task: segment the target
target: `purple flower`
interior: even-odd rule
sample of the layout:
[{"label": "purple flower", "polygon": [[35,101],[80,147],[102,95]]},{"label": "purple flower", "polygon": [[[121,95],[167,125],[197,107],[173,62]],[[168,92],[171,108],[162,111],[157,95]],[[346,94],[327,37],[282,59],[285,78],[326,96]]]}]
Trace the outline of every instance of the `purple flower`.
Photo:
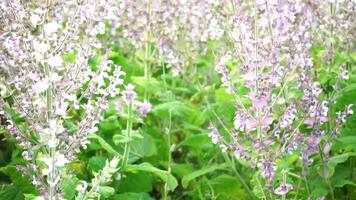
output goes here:
[{"label": "purple flower", "polygon": [[277,168],[275,164],[269,159],[264,159],[259,163],[257,165],[262,171],[262,177],[268,180],[273,179],[275,174],[275,172]]},{"label": "purple flower", "polygon": [[213,144],[216,144],[222,140],[222,138],[219,134],[217,128],[211,123],[210,122],[209,128],[211,132],[210,132],[208,136],[211,138]]},{"label": "purple flower", "polygon": [[148,102],[144,101],[146,102],[138,103],[137,107],[138,111],[140,117],[146,117],[147,113],[151,111],[152,109],[152,105]]},{"label": "purple flower", "polygon": [[14,126],[11,128],[10,128],[9,132],[10,130],[10,134],[15,135],[15,136],[18,135],[18,131],[16,127]]},{"label": "purple flower", "polygon": [[291,184],[285,183],[287,184],[282,184],[274,190],[274,193],[278,195],[286,195],[292,188],[293,190],[293,186]]},{"label": "purple flower", "polygon": [[122,105],[120,101],[115,101],[114,105],[117,112],[121,112],[122,110]]},{"label": "purple flower", "polygon": [[301,157],[300,157],[303,164],[307,166],[311,165],[313,162],[313,160],[308,157],[311,155],[311,151],[309,149],[303,148],[301,151]]},{"label": "purple flower", "polygon": [[128,104],[132,103],[136,98],[137,96],[136,92],[134,90],[134,86],[135,85],[130,84],[126,85],[125,89],[122,93],[123,95],[124,101]]}]

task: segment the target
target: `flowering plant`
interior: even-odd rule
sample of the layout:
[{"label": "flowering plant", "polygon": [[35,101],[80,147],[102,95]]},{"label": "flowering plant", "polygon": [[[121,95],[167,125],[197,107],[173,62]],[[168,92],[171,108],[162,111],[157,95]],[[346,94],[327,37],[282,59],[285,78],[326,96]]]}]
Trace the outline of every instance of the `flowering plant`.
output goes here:
[{"label": "flowering plant", "polygon": [[352,199],[355,194],[355,122],[356,86],[355,66],[356,60],[354,34],[355,2],[350,0],[326,1],[314,0],[173,0],[68,0],[0,0],[0,199],[82,199],[123,199],[127,200],[182,199]]}]

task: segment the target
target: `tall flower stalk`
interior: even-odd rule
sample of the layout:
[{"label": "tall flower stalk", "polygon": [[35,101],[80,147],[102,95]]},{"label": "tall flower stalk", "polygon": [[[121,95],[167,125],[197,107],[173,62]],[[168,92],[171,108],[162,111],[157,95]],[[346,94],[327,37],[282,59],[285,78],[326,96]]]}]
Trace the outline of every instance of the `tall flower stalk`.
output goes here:
[{"label": "tall flower stalk", "polygon": [[[116,1],[54,1],[48,0],[43,2],[0,1],[1,15],[1,33],[0,68],[1,73],[0,84],[5,91],[2,95],[1,105],[2,110],[13,109],[26,123],[17,125],[12,121],[11,134],[15,136],[19,145],[23,150],[24,165],[19,165],[18,169],[33,179],[32,183],[40,189],[41,196],[51,200],[63,198],[59,186],[66,173],[66,168],[70,162],[75,161],[77,153],[89,143],[87,136],[97,130],[96,124],[100,121],[102,111],[108,108],[107,99],[119,95],[119,87],[123,82],[122,76],[124,75],[119,66],[114,65],[108,58],[111,50],[106,50],[96,36],[105,32],[105,21],[110,22],[114,19],[111,10],[116,5]],[[94,67],[88,65],[89,59],[98,58],[98,64]],[[69,127],[64,124],[70,121],[75,125],[75,131],[69,131]],[[80,119],[75,118],[76,113],[81,113]],[[112,80],[109,84],[105,83],[106,78]],[[13,118],[13,114],[8,114],[9,121]]]},{"label": "tall flower stalk", "polygon": [[[320,14],[329,9],[322,4],[303,2],[254,0],[247,2],[240,2],[233,7],[234,14],[226,13],[230,18],[230,23],[225,28],[225,33],[234,44],[232,49],[224,50],[220,60],[216,66],[216,70],[221,76],[221,81],[227,92],[233,94],[236,100],[236,114],[234,120],[234,129],[226,131],[230,134],[231,139],[225,140],[218,134],[214,125],[210,125],[212,142],[221,146],[223,151],[229,150],[238,159],[244,160],[251,164],[251,168],[258,168],[268,190],[272,188],[279,171],[276,163],[289,154],[300,151],[301,164],[307,167],[313,162],[310,157],[318,151],[318,145],[331,145],[329,140],[334,135],[333,131],[327,131],[327,137],[324,127],[328,124],[333,124],[331,129],[335,129],[343,124],[331,123],[330,110],[333,100],[324,98],[325,94],[321,85],[318,81],[318,75],[313,65],[314,64],[309,52],[312,47],[318,41],[315,36],[330,37],[329,33],[319,35],[313,32],[314,28],[322,24],[317,18],[324,18]],[[240,88],[248,88],[248,92],[240,93]],[[302,131],[301,126],[308,126],[308,132]],[[282,191],[289,187],[281,185]],[[338,88],[339,80],[333,87]],[[237,88],[236,82],[241,83]],[[321,141],[327,139],[325,143]]]},{"label": "tall flower stalk", "polygon": [[[132,126],[132,104],[134,103],[130,102],[128,106],[128,116],[125,135],[127,138],[131,138]],[[127,165],[129,157],[130,151],[131,148],[130,143],[126,143],[124,149],[123,159],[122,163],[122,167],[124,170]]]}]

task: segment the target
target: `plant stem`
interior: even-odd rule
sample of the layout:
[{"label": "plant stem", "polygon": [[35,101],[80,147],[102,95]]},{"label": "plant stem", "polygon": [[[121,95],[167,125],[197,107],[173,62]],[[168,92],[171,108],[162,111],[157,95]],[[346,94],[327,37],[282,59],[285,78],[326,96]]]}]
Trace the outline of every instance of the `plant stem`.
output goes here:
[{"label": "plant stem", "polygon": [[297,200],[297,198],[299,194],[301,183],[302,179],[299,179],[299,181],[296,193],[294,200]]},{"label": "plant stem", "polygon": [[[49,200],[54,200],[55,198],[55,190],[56,186],[55,181],[55,155],[56,148],[53,145],[49,146],[49,153],[51,165],[51,170],[50,168],[48,176],[49,192]],[[46,110],[47,108],[46,120],[48,125],[50,124],[50,120],[52,116],[52,97],[53,95],[52,86],[51,83],[46,91]],[[44,63],[44,70],[47,78],[48,77],[50,76],[50,69],[48,64],[46,63]],[[52,137],[56,137],[51,134],[50,137],[52,141]]]},{"label": "plant stem", "polygon": [[258,178],[258,176],[255,177],[259,187],[262,192],[264,199],[266,200],[267,198],[263,188],[262,187],[262,186]]},{"label": "plant stem", "polygon": [[168,186],[168,181],[169,175],[171,172],[171,167],[172,157],[171,150],[172,152],[171,141],[171,128],[172,120],[171,109],[169,112],[169,124],[167,129],[166,130],[167,137],[168,153],[168,165],[167,170],[169,174],[167,174],[167,178],[166,182],[164,186],[164,200],[167,200],[168,196],[169,189]]},{"label": "plant stem", "polygon": [[333,188],[328,177],[326,177],[326,175],[329,176],[329,174],[325,174],[326,170],[327,170],[325,164],[323,156],[323,152],[322,151],[320,143],[319,145],[319,155],[321,160],[322,166],[322,176],[329,189],[331,198],[333,200],[335,199],[334,194]]},{"label": "plant stem", "polygon": [[[124,135],[128,138],[131,138],[132,124],[132,102],[130,102],[128,106],[128,116],[126,130],[126,135]],[[122,165],[122,170],[124,170],[128,163],[129,156],[130,152],[130,142],[129,142],[125,143],[123,158]]]},{"label": "plant stem", "polygon": [[305,183],[305,185],[308,195],[309,198],[311,195],[308,182],[306,175],[305,177],[304,175],[303,179]]},{"label": "plant stem", "polygon": [[251,199],[255,199],[255,197],[253,193],[248,185],[237,170],[236,168],[236,164],[234,158],[230,159],[228,155],[225,153],[223,153],[223,155],[225,159],[229,164],[230,162],[230,165],[237,178],[238,178],[241,183],[246,191],[247,191]]},{"label": "plant stem", "polygon": [[[257,96],[258,90],[258,79],[257,79],[259,71],[258,73],[258,69],[257,63],[258,53],[258,29],[257,24],[258,20],[257,11],[257,5],[256,0],[254,0],[254,28],[255,50],[253,63],[255,68],[255,86],[254,88],[255,96]],[[261,121],[260,112],[260,108],[257,108],[256,111],[257,129],[257,135],[259,140],[261,140],[262,133],[261,128]]]},{"label": "plant stem", "polygon": [[[147,82],[148,83],[149,83],[150,73],[150,65],[151,43],[150,45],[151,35],[148,26],[148,25],[147,23],[145,32],[146,36],[145,47],[144,66],[144,75]],[[151,2],[152,1],[148,0],[147,5],[146,11],[147,13],[148,18],[147,21],[148,23],[150,22],[151,8]],[[147,90],[145,90],[145,100],[149,99],[148,98]]]}]

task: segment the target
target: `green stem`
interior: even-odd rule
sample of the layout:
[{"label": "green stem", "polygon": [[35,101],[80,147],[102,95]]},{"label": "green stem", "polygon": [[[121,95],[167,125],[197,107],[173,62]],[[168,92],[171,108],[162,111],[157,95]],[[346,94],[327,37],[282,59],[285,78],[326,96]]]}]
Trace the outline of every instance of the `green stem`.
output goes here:
[{"label": "green stem", "polygon": [[[126,130],[126,135],[124,135],[128,138],[131,138],[132,126],[132,102],[130,102],[128,108],[128,116]],[[122,163],[122,169],[123,171],[126,167],[127,166],[130,152],[130,142],[129,142],[125,143],[123,158]]]},{"label": "green stem", "polygon": [[[150,73],[150,66],[151,42],[150,44],[151,36],[150,32],[148,29],[148,23],[147,25],[145,33],[146,32],[145,52],[144,61],[144,75],[147,82],[148,83],[149,83]],[[151,9],[151,1],[149,0],[147,3],[147,8],[148,17],[147,21],[149,22],[150,21]],[[145,100],[149,99],[148,98],[148,94],[146,89],[145,91]]]},{"label": "green stem", "polygon": [[238,178],[241,183],[246,191],[247,191],[251,199],[255,199],[255,197],[253,193],[248,185],[244,180],[240,174],[237,170],[236,168],[236,164],[234,158],[230,159],[228,155],[225,153],[223,153],[223,155],[225,159],[229,164],[230,162],[230,165],[237,178]]},{"label": "green stem", "polygon": [[302,179],[299,179],[299,182],[297,188],[296,194],[294,198],[294,200],[297,200],[298,198],[299,193],[301,185],[301,183]]},{"label": "green stem", "polygon": [[259,180],[258,176],[254,177],[256,178],[257,184],[260,189],[261,190],[263,195],[263,199],[267,200],[265,199],[267,199],[267,197],[262,186],[262,185]]},{"label": "green stem", "polygon": [[305,185],[308,195],[309,199],[311,196],[311,195],[308,182],[306,175],[305,177],[304,175],[303,179],[305,183]]},{"label": "green stem", "polygon": [[171,111],[169,111],[169,123],[168,127],[166,131],[167,136],[168,154],[168,167],[167,172],[168,170],[167,178],[166,182],[164,186],[164,200],[167,200],[168,196],[169,189],[168,186],[168,181],[169,175],[171,172],[171,164],[172,160],[171,147],[172,149],[171,140],[171,134],[170,129],[171,131],[172,118]]},{"label": "green stem", "polygon": [[325,165],[325,162],[323,157],[323,153],[321,147],[321,145],[319,145],[319,155],[321,160],[322,166],[322,174],[323,178],[329,189],[331,198],[333,200],[335,199],[334,194],[333,188],[328,177],[325,176],[329,176],[329,174],[325,174],[327,169]]},{"label": "green stem", "polygon": [[[258,90],[258,79],[257,81],[258,73],[257,61],[258,55],[258,29],[257,24],[258,20],[257,11],[257,5],[256,0],[254,0],[254,30],[255,48],[254,60],[255,74],[255,84],[254,91],[257,96]],[[256,112],[257,128],[257,135],[259,140],[261,140],[262,133],[261,126],[260,108],[257,108]]]},{"label": "green stem", "polygon": [[[55,151],[56,151],[55,147],[51,146],[49,148],[49,155],[51,159],[51,165],[52,165],[48,175],[49,189],[49,200],[54,200],[55,198],[55,187],[56,189],[55,180],[55,155]],[[52,116],[52,95],[53,97],[52,85],[49,85],[48,89],[46,91],[46,105],[47,109],[46,120],[48,125],[50,124],[50,120]],[[44,71],[46,75],[46,77],[49,77],[50,75],[50,69],[48,64],[46,63],[44,63]],[[52,135],[49,137],[53,137]]]}]

